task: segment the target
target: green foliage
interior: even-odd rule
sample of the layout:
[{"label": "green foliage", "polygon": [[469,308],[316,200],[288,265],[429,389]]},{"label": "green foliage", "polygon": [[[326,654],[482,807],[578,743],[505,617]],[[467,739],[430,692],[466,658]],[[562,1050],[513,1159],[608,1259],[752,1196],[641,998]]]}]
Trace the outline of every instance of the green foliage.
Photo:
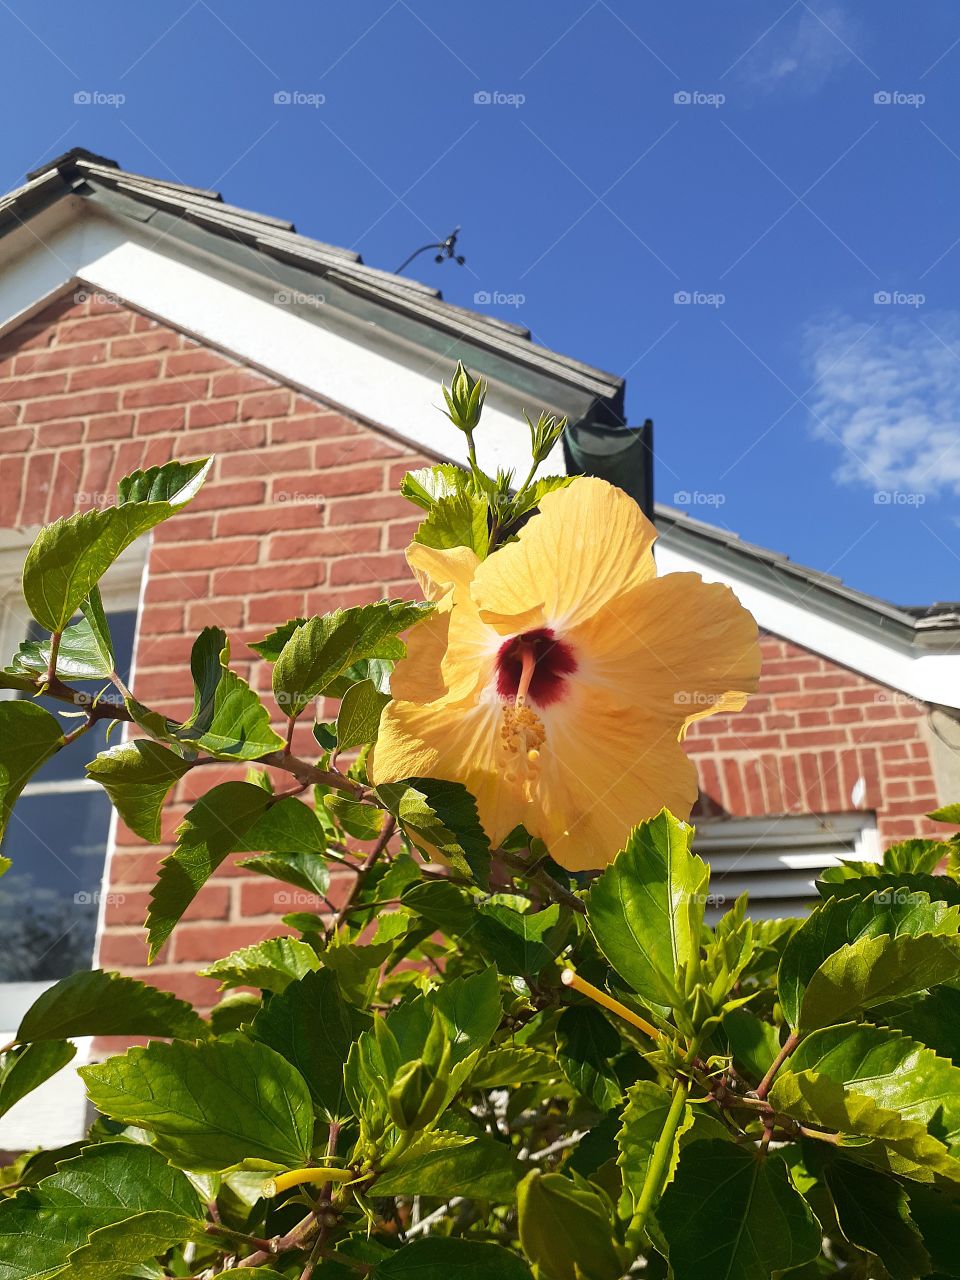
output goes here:
[{"label": "green foliage", "polygon": [[[273,667],[273,693],[291,736],[276,733],[255,689],[231,670],[227,634],[207,627],[192,645],[193,710],[180,724],[119,680],[97,582],[125,545],[188,502],[210,469],[206,461],[168,464],[121,480],[116,507],[60,521],[40,532],[24,571],[24,596],[48,637],[22,645],[0,680],[17,697],[0,701],[0,813],[3,818],[43,761],[104,718],[129,720],[133,737],[99,753],[86,770],[133,832],[156,846],[176,784],[195,798],[156,874],[146,925],[154,959],[208,880],[231,855],[246,872],[273,879],[287,937],[267,918],[260,938],[201,969],[208,1018],[171,993],[117,973],[81,972],[44,990],[0,1055],[0,1116],[72,1062],[78,1037],[147,1037],[150,1042],[80,1068],[96,1117],[82,1143],[19,1157],[0,1172],[0,1280],[168,1280],[186,1276],[398,1280],[703,1280],[822,1280],[835,1272],[861,1280],[960,1277],[960,867],[957,805],[936,811],[948,838],[901,840],[876,863],[848,861],[823,873],[819,905],[803,920],[755,921],[744,898],[716,919],[706,864],[691,851],[692,828],[665,811],[636,827],[612,865],[591,880],[565,872],[521,826],[492,849],[473,797],[457,780],[414,777],[374,788],[366,771],[406,632],[435,607],[393,600],[283,622],[250,648]],[[400,490],[424,515],[418,542],[492,556],[571,477],[536,477],[565,426],[550,410],[529,419],[533,467],[518,486],[510,474],[485,475],[475,457],[485,387],[459,366],[445,403],[466,440],[469,468],[442,464],[405,475]],[[341,699],[337,716],[318,710],[312,760],[292,754],[294,723],[318,697]],[[70,732],[28,696],[43,693],[71,712]],[[89,696],[75,682],[112,683],[123,702]]]}]

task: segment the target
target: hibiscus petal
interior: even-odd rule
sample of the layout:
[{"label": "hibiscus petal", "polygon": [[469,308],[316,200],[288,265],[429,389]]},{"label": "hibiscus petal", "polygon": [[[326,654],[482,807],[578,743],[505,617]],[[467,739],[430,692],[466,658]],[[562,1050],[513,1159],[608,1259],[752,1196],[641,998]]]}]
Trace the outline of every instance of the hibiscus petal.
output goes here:
[{"label": "hibiscus petal", "polygon": [[493,845],[500,842],[525,818],[530,806],[525,803],[520,789],[505,782],[498,748],[502,709],[498,701],[437,702],[424,706],[394,701],[385,708],[369,771],[374,785],[416,777],[428,777],[461,783],[476,798],[480,821]]},{"label": "hibiscus petal", "polygon": [[679,725],[716,712],[739,710],[757,687],[761,662],[756,621],[726,585],[704,583],[698,574],[678,573],[651,580],[611,603],[567,636],[584,670],[584,678],[595,682],[625,702],[658,717],[674,718]]},{"label": "hibiscus petal", "polygon": [[657,533],[631,497],[603,480],[580,476],[567,487],[544,496],[539,511],[519,533],[517,542],[507,544],[478,565],[471,589],[482,619],[507,636],[543,626],[564,630],[586,620],[610,602],[654,576],[655,570],[651,549]]}]

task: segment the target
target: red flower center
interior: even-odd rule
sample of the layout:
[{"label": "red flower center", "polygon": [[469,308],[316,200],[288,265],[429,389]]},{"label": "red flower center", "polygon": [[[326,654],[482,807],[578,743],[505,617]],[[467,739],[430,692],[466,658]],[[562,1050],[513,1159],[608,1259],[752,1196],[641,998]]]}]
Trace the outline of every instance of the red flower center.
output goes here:
[{"label": "red flower center", "polygon": [[578,664],[570,646],[557,638],[550,628],[541,628],[524,633],[505,641],[498,652],[496,661],[497,691],[502,699],[515,699],[520,688],[525,666],[529,669],[532,660],[533,668],[525,693],[526,700],[542,707],[548,706],[562,698],[566,691],[566,678],[575,672]]}]

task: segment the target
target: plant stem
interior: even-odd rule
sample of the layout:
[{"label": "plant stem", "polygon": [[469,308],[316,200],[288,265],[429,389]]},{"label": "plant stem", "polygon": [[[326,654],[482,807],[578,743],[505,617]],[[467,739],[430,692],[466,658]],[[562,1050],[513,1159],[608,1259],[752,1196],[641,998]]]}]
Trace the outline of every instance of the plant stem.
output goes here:
[{"label": "plant stem", "polygon": [[644,1226],[654,1202],[660,1195],[667,1179],[677,1133],[683,1117],[690,1085],[687,1080],[679,1078],[674,1081],[672,1101],[660,1136],[657,1141],[647,1171],[631,1229],[638,1230]]},{"label": "plant stem", "polygon": [[386,820],[374,847],[357,869],[357,875],[346,900],[337,915],[333,926],[334,930],[338,929],[355,904],[356,900],[376,862],[383,853],[396,828],[396,819],[390,814]]},{"label": "plant stem", "polygon": [[776,1075],[780,1068],[800,1042],[800,1035],[796,1032],[792,1031],[782,1047],[756,1090],[756,1097],[761,1101],[765,1100]]},{"label": "plant stem", "polygon": [[52,632],[51,637],[50,650],[47,670],[45,678],[45,683],[48,687],[54,683],[57,679],[56,671],[58,656],[62,633],[60,632]]}]

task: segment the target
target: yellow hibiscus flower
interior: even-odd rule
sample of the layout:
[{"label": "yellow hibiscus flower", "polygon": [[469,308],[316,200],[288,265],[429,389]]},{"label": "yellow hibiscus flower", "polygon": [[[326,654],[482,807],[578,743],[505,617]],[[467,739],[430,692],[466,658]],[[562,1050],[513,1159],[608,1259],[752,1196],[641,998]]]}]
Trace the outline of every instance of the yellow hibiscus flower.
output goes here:
[{"label": "yellow hibiscus flower", "polygon": [[678,816],[688,816],[697,794],[695,770],[679,744],[688,723],[702,715],[741,709],[758,682],[760,658],[756,623],[728,588],[685,572],[658,578],[651,549],[657,533],[630,496],[598,478],[579,478],[547,497],[516,539],[482,561],[469,549],[438,550],[414,543],[406,554],[426,597],[438,601],[437,612],[414,630],[392,678],[393,699],[384,712],[370,772],[375,784],[422,776],[460,782],[476,797],[481,823],[494,846],[520,823],[568,870],[603,867],[614,858],[634,825],[667,807]]}]

